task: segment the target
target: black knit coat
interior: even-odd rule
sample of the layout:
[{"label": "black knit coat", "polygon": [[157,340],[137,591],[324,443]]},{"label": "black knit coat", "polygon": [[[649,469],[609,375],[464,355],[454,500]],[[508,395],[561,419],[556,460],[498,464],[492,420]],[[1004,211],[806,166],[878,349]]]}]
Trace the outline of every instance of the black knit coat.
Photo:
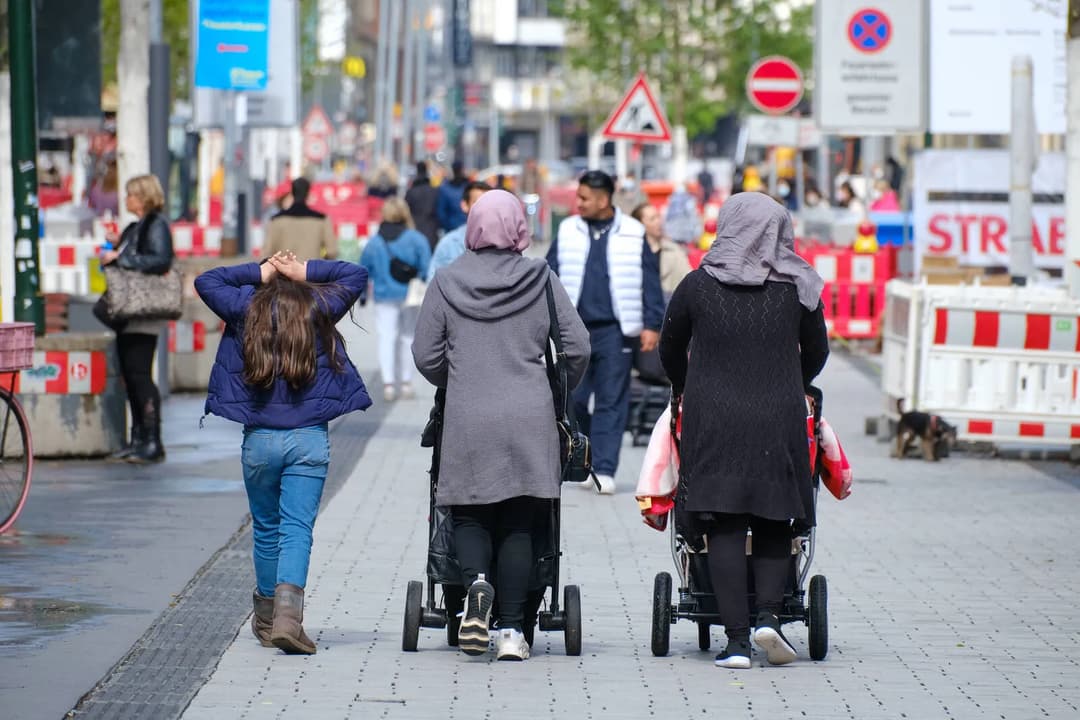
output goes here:
[{"label": "black knit coat", "polygon": [[767,519],[815,522],[809,460],[804,391],[824,366],[829,353],[827,331],[821,306],[811,313],[800,304],[795,285],[776,282],[750,287],[724,285],[700,269],[689,274],[676,290],[668,307],[660,343],[661,360],[675,392],[683,394],[680,488],[676,499],[680,510],[706,520],[711,513],[748,514]]}]

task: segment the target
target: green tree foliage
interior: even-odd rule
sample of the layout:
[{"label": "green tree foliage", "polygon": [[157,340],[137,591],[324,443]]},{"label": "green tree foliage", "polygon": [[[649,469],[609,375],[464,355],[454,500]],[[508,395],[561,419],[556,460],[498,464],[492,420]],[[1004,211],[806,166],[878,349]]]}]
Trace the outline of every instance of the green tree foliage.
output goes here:
[{"label": "green tree foliage", "polygon": [[[569,58],[571,66],[588,74],[599,87],[607,90],[599,104],[609,103],[608,95],[619,95],[638,71],[645,71],[661,93],[671,123],[686,126],[690,137],[711,130],[717,118],[727,112],[747,110],[749,106],[744,91],[746,73],[756,59],[775,53],[790,57],[808,72],[812,64],[813,51],[812,28],[813,8],[808,5],[792,8],[786,3],[772,0],[563,0],[554,3],[554,11],[568,20],[570,39]],[[585,108],[603,117],[611,108],[606,105],[601,108]]]},{"label": "green tree foliage", "polygon": [[[172,95],[173,99],[189,97],[191,82],[190,29],[189,6],[188,0],[162,0],[162,29],[163,39],[170,47],[170,69],[172,77]],[[101,0],[101,19],[102,35],[101,56],[103,73],[102,78],[105,85],[117,82],[117,61],[119,50],[121,22],[119,0]]]}]

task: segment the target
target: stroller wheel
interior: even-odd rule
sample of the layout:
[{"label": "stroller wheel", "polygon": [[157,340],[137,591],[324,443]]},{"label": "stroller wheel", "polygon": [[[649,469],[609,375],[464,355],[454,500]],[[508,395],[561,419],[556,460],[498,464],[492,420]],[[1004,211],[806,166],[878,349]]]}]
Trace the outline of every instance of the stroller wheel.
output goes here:
[{"label": "stroller wheel", "polygon": [[564,636],[565,648],[567,656],[580,656],[582,647],[581,610],[579,588],[575,585],[564,586]]},{"label": "stroller wheel", "polygon": [[812,660],[819,661],[825,659],[828,651],[827,591],[826,577],[819,575],[815,575],[810,579],[808,594],[809,605],[808,609],[809,627],[809,653]]},{"label": "stroller wheel", "polygon": [[698,623],[698,645],[700,650],[705,651],[709,650],[711,646],[711,627],[708,622],[700,621]]},{"label": "stroller wheel", "polygon": [[670,640],[671,614],[672,579],[669,573],[661,572],[656,575],[654,584],[651,647],[652,653],[658,657],[666,656],[669,650]]},{"label": "stroller wheel", "polygon": [[402,640],[402,650],[408,652],[416,652],[418,644],[419,630],[421,625],[422,611],[423,583],[416,581],[409,581],[407,589]]}]

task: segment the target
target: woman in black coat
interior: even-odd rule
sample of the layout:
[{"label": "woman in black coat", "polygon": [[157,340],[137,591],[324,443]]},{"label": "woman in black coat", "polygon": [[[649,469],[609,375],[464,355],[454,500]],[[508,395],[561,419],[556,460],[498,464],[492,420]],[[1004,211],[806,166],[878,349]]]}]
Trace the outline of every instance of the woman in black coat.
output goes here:
[{"label": "woman in black coat", "polygon": [[786,209],[763,193],[743,193],[732,196],[719,211],[717,239],[699,267],[682,281],[669,304],[660,342],[661,358],[675,395],[683,398],[680,485],[675,503],[680,521],[694,533],[707,535],[709,568],[720,614],[728,637],[728,646],[715,660],[720,667],[750,668],[750,636],[745,545],[747,530],[753,530],[753,565],[758,611],[753,640],[766,651],[770,664],[785,664],[795,660],[795,652],[780,631],[778,618],[791,560],[792,521],[813,525],[814,511],[806,426],[805,391],[828,357],[828,338],[820,300],[823,282],[814,270],[794,252],[791,220]]},{"label": "woman in black coat", "polygon": [[[164,320],[134,320],[116,327],[119,363],[127,394],[132,417],[131,442],[109,458],[136,463],[152,463],[164,461],[165,453],[161,440],[161,403],[159,391],[152,378],[152,364],[160,333],[168,326]],[[139,219],[123,230],[116,249],[105,252],[101,258],[103,266],[114,263],[121,268],[149,274],[160,275],[167,273],[172,266],[174,255],[170,226],[164,214],[164,193],[158,180],[153,174],[132,177],[126,184],[125,208]]]}]

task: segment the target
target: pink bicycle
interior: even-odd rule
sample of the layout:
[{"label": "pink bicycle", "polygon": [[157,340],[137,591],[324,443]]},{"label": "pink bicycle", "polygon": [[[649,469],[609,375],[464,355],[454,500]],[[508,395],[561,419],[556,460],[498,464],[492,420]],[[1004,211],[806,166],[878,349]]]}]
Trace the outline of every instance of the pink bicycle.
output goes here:
[{"label": "pink bicycle", "polygon": [[34,346],[34,323],[11,323],[0,323],[0,376],[6,383],[0,384],[0,472],[0,533],[4,532],[14,524],[26,502],[30,487],[33,464],[33,455],[30,428],[24,411],[15,391],[19,371],[32,366]]}]

